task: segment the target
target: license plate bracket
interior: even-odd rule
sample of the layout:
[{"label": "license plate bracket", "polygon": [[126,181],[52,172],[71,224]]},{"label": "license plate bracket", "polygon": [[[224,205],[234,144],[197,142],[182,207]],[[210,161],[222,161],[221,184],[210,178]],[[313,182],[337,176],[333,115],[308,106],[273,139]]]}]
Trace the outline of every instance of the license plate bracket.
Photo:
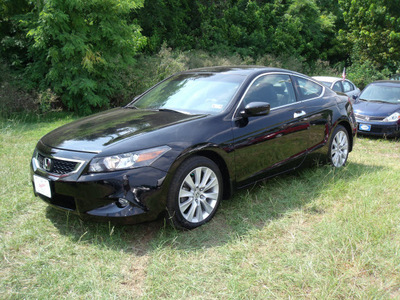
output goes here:
[{"label": "license plate bracket", "polygon": [[48,180],[45,178],[35,175],[33,175],[33,177],[34,185],[36,193],[38,193],[45,196],[49,198],[51,198],[51,189],[49,180]]}]

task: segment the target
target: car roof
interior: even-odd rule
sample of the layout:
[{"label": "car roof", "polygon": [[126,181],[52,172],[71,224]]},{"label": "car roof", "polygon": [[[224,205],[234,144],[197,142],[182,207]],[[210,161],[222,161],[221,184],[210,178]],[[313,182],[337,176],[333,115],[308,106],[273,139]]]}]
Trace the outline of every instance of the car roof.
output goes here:
[{"label": "car roof", "polygon": [[339,80],[341,80],[343,79],[339,77],[323,76],[313,76],[312,78],[319,81],[330,82],[332,83]]},{"label": "car roof", "polygon": [[400,80],[378,80],[380,81],[375,81],[369,84],[369,85],[373,85],[390,86],[399,86],[400,84]]}]

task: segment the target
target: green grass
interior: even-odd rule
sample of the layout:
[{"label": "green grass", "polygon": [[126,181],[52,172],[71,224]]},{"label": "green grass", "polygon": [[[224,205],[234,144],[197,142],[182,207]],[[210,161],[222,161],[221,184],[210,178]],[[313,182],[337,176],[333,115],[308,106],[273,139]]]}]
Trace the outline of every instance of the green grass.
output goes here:
[{"label": "green grass", "polygon": [[223,202],[215,218],[209,223],[193,231],[181,232],[165,225],[163,220],[130,226],[82,222],[74,216],[51,209],[33,194],[29,176],[30,158],[36,143],[43,134],[75,118],[64,114],[56,114],[45,118],[21,118],[0,121],[0,299],[86,299],[158,299],[242,299],[309,298],[314,299],[341,298],[400,298],[400,141],[359,138],[345,168],[336,170],[328,166],[310,168],[275,178],[239,192],[231,199]]}]

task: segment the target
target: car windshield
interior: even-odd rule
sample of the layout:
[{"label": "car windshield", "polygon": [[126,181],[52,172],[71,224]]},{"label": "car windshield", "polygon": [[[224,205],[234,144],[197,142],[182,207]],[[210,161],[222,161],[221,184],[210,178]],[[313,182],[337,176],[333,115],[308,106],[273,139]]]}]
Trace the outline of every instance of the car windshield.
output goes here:
[{"label": "car windshield", "polygon": [[367,101],[383,102],[399,104],[400,102],[400,85],[399,87],[384,85],[370,85],[366,87],[366,89],[360,94],[360,99]]},{"label": "car windshield", "polygon": [[209,73],[207,74],[183,74],[177,75],[166,80],[157,85],[135,101],[129,104],[128,107],[135,107],[139,109],[164,110],[172,110],[189,114],[217,114],[223,111],[227,106],[246,77],[234,74],[217,74]]}]

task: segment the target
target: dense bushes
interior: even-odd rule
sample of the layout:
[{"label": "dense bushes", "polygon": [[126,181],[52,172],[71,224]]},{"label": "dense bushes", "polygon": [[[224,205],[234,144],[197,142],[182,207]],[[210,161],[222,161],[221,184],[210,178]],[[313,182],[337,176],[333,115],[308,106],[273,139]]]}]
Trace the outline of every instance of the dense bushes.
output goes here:
[{"label": "dense bushes", "polygon": [[[124,87],[120,84],[129,66],[133,65],[134,57],[145,42],[145,38],[141,35],[139,26],[128,22],[130,12],[142,4],[142,0],[89,0],[85,1],[75,0],[47,0],[37,2],[34,10],[22,15],[18,13],[9,18],[10,24],[27,34],[23,42],[27,44],[25,50],[29,55],[24,58],[18,56],[18,60],[24,63],[25,82],[31,87],[41,92],[47,91],[49,88],[60,97],[64,105],[69,109],[81,113],[89,113],[94,107],[108,107],[111,98],[116,96]],[[10,28],[4,28],[3,32],[9,30],[9,35],[2,39],[3,52],[9,53],[17,43],[18,35],[12,34],[16,29]],[[9,56],[8,61],[15,65],[16,60]],[[3,41],[15,41],[7,44]]]},{"label": "dense bushes", "polygon": [[[14,96],[24,90],[31,90],[29,99],[35,99],[33,106],[45,111],[53,108],[58,99],[62,100],[64,108],[85,114],[97,109],[124,103],[156,82],[176,71],[208,65],[255,64],[282,67],[313,75],[337,75],[346,65],[349,78],[361,87],[373,80],[385,77],[399,70],[400,48],[400,9],[396,1],[360,0],[264,0],[71,0],[0,0],[0,52],[5,64],[18,74],[18,84],[4,86],[19,92],[9,93]],[[2,108],[9,109],[16,106],[3,104]]]},{"label": "dense bushes", "polygon": [[84,113],[90,112],[91,108],[107,106],[110,98],[122,89],[121,83],[121,77],[127,66],[132,65],[134,56],[139,48],[144,44],[144,39],[140,33],[138,26],[127,23],[125,18],[133,8],[137,7],[138,1],[94,0],[82,1],[47,0],[38,18],[37,26],[29,31],[27,35],[33,38],[34,42],[30,48],[32,61],[27,67],[27,73],[31,75],[31,79],[38,82],[42,90],[49,87],[56,93],[61,96],[62,102],[70,109]]},{"label": "dense bushes", "polygon": [[[255,59],[251,57],[242,57],[238,54],[224,55],[215,55],[202,50],[193,50],[183,51],[173,50],[163,45],[158,53],[151,55],[143,55],[136,57],[136,62],[121,77],[120,85],[124,87],[123,93],[110,99],[110,106],[119,106],[127,103],[156,83],[174,73],[190,69],[218,65],[222,66],[243,65],[263,65],[267,66],[285,68],[313,75],[317,74],[334,75],[339,74],[325,62],[318,60],[311,64],[305,64],[302,60],[287,56],[277,57],[270,55],[265,55]],[[30,93],[24,92],[19,83],[13,81],[13,76],[4,76],[10,71],[6,69],[4,64],[0,62],[0,71],[3,76],[0,76],[0,83],[3,82],[6,86],[4,93],[0,92],[0,116],[6,116],[16,111],[25,110],[41,113],[56,109],[60,109],[60,104],[57,100],[56,95],[49,89],[39,92],[34,92]]]},{"label": "dense bushes", "polygon": [[172,47],[184,50],[197,49],[220,53],[236,53],[242,56],[258,57],[266,54],[279,55],[284,54],[304,58],[308,61],[321,57],[327,58],[326,50],[323,45],[325,40],[333,34],[335,19],[328,16],[321,12],[316,2],[312,0],[278,1],[233,0],[227,1],[212,1],[159,0],[155,1],[146,1],[144,7],[136,11],[136,16],[143,28],[143,32],[149,39],[148,50],[159,49],[164,40]]},{"label": "dense bushes", "polygon": [[352,61],[355,63],[361,63],[368,61],[378,70],[388,69],[390,71],[396,71],[400,66],[400,8],[399,1],[387,0],[338,0],[343,9],[344,20],[348,26],[348,30],[342,33],[347,39],[352,42]]}]

